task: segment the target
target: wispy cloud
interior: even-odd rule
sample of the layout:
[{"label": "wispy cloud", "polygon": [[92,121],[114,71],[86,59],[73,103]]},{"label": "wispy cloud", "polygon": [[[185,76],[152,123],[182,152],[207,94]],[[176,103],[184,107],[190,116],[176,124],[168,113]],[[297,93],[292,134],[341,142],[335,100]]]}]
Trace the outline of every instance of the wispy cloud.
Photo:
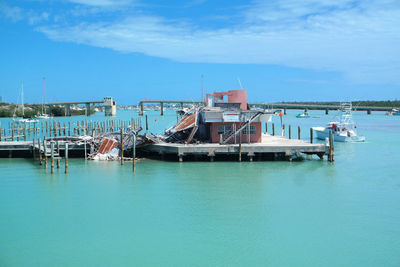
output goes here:
[{"label": "wispy cloud", "polygon": [[130,0],[69,0],[70,2],[78,4],[93,6],[99,6],[103,7],[108,6],[122,6],[127,5],[132,3],[132,1]]},{"label": "wispy cloud", "polygon": [[[123,52],[133,52],[185,62],[229,63],[248,64],[273,64],[314,70],[339,72],[350,81],[364,83],[391,83],[400,84],[400,2],[393,0],[372,0],[368,1],[332,0],[321,1],[313,0],[298,1],[294,0],[274,0],[268,1],[254,0],[251,5],[241,9],[237,15],[243,19],[234,25],[205,28],[193,21],[180,22],[178,18],[171,20],[156,15],[144,15],[140,12],[127,15],[122,12],[111,20],[99,19],[89,19],[75,23],[44,25],[37,29],[53,40],[71,42],[107,48]],[[127,1],[105,0],[69,0],[92,6],[119,4]]]},{"label": "wispy cloud", "polygon": [[11,21],[16,22],[22,20],[23,16],[23,12],[21,8],[17,7],[12,7],[6,4],[5,2],[1,1],[0,2],[0,16],[7,18],[5,19],[10,19]]}]

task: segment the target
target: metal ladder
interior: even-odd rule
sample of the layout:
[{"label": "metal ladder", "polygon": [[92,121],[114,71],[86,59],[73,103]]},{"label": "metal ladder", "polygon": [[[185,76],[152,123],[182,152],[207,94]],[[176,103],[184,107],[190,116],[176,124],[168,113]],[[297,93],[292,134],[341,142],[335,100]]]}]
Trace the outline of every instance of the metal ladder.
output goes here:
[{"label": "metal ladder", "polygon": [[237,135],[246,127],[252,122],[258,118],[259,116],[263,114],[264,113],[259,111],[254,115],[247,121],[242,124],[235,132],[230,134],[221,144],[225,144],[231,140],[231,139]]}]

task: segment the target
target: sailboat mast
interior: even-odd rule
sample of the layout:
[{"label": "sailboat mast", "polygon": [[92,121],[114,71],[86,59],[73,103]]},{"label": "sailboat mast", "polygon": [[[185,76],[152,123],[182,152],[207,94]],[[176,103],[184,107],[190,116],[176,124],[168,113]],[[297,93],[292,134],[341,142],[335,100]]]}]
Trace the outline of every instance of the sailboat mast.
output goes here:
[{"label": "sailboat mast", "polygon": [[45,79],[47,78],[43,77],[44,85],[44,93],[43,98],[42,111],[42,115],[43,115],[45,111],[44,107],[45,103],[45,92],[46,92]]},{"label": "sailboat mast", "polygon": [[24,93],[23,88],[23,84],[22,82],[21,97],[22,111],[22,116],[24,116]]}]

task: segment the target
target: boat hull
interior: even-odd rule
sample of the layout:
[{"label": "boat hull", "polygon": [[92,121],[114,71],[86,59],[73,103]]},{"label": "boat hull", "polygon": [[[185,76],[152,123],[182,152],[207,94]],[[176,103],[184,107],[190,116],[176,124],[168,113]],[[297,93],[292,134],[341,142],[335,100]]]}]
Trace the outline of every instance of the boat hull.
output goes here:
[{"label": "boat hull", "polygon": [[[356,135],[352,136],[340,135],[335,133],[333,135],[334,137],[334,141],[339,142],[364,142],[365,140],[365,136],[361,135]],[[323,128],[318,127],[314,128],[313,129],[316,134],[316,138],[322,140],[326,140],[324,139],[329,138],[329,131],[327,131]]]}]

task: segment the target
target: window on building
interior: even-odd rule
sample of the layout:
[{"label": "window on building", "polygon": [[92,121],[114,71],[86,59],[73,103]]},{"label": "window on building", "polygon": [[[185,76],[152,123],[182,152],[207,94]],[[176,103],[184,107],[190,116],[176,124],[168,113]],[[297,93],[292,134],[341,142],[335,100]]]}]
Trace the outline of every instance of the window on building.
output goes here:
[{"label": "window on building", "polygon": [[[250,126],[250,135],[255,135],[256,133],[256,126]],[[243,132],[243,134],[247,135],[248,127],[245,127],[242,132]]]},{"label": "window on building", "polygon": [[218,126],[218,135],[222,134],[224,135],[228,135],[232,133],[232,126]]}]

